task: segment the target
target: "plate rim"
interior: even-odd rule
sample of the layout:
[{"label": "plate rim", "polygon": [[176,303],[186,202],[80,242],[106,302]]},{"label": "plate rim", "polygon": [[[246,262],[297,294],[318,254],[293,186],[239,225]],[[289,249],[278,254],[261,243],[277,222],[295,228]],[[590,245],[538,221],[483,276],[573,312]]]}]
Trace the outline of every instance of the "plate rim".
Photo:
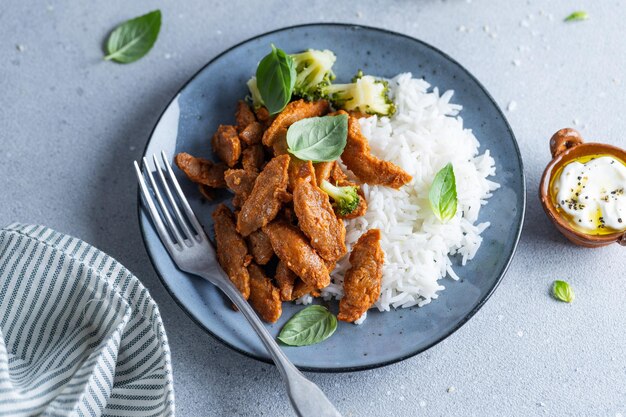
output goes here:
[{"label": "plate rim", "polygon": [[[515,238],[510,255],[494,284],[480,301],[453,327],[441,337],[424,346],[399,357],[373,364],[343,367],[319,367],[297,366],[300,371],[323,373],[339,373],[363,371],[379,368],[403,361],[426,351],[448,338],[466,324],[484,305],[491,297],[500,284],[506,274],[517,251],[525,219],[527,200],[527,191],[524,164],[517,139],[502,110],[493,97],[478,79],[464,66],[449,55],[438,48],[412,36],[378,27],[357,24],[336,22],[314,22],[283,27],[252,36],[229,47],[213,57],[189,77],[166,104],[150,133],[147,141],[142,152],[144,158],[156,129],[170,105],[195,78],[208,67],[227,53],[247,43],[262,37],[289,30],[310,27],[338,27],[367,30],[400,37],[417,43],[439,54],[462,70],[483,92],[501,117],[509,134],[513,139],[514,148],[520,167],[522,190],[522,203],[520,220],[515,234]],[[173,300],[192,321],[202,330],[227,347],[245,356],[268,364],[275,365],[271,359],[262,357],[250,352],[245,351],[229,343],[203,325],[171,290],[157,266],[152,253],[148,248],[146,234],[141,220],[142,210],[142,199],[139,187],[137,187],[137,217],[144,246],[151,264],[159,280]]]}]

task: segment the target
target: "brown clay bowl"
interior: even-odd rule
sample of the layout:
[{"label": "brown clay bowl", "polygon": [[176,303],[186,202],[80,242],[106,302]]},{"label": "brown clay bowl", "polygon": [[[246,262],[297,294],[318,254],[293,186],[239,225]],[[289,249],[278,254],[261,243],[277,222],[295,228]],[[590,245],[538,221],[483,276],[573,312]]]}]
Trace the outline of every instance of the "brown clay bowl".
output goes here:
[{"label": "brown clay bowl", "polygon": [[550,193],[550,186],[553,174],[565,165],[571,161],[585,156],[597,154],[607,154],[626,162],[626,150],[606,144],[596,143],[584,143],[579,131],[569,128],[564,128],[555,133],[550,140],[550,148],[553,159],[547,166],[542,176],[539,188],[539,198],[547,215],[561,233],[572,242],[578,245],[586,247],[602,247],[616,242],[626,247],[626,232],[618,232],[603,235],[587,234],[574,229],[567,220],[558,213]]}]

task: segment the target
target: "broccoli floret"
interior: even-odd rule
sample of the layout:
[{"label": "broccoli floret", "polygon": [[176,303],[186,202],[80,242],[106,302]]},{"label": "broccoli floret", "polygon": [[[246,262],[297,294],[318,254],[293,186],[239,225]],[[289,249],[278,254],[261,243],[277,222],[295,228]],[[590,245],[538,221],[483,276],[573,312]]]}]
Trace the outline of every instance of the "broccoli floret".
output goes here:
[{"label": "broccoli floret", "polygon": [[332,67],[336,59],[335,54],[329,50],[316,50],[310,49],[302,53],[290,55],[294,61],[297,75],[294,90],[294,94],[308,100],[316,100],[323,97],[322,88],[329,85],[331,81],[335,79]]},{"label": "broccoli floret", "polygon": [[360,197],[357,191],[357,186],[336,186],[325,180],[324,179],[319,187],[330,196],[334,201],[334,205],[338,210],[340,215],[347,215],[353,212],[358,206],[360,201]]},{"label": "broccoli floret", "polygon": [[253,107],[256,109],[264,105],[262,98],[257,86],[257,82],[256,77],[253,76],[247,83],[248,88],[250,93],[249,97],[252,101]]},{"label": "broccoli floret", "polygon": [[[293,60],[296,71],[296,79],[293,94],[311,101],[323,98],[322,88],[330,84],[335,78],[332,68],[336,58],[333,52],[329,50],[316,50],[310,49],[302,53],[290,55]],[[252,102],[254,107],[257,108],[264,105],[263,101],[257,86],[256,77],[252,77],[247,83],[248,88],[250,92],[249,98]]]},{"label": "broccoli floret", "polygon": [[395,112],[395,105],[388,95],[388,81],[377,79],[372,76],[364,75],[360,70],[351,82],[353,83],[328,85],[323,88],[323,93],[329,97],[335,107],[350,111],[350,110],[357,111],[368,114],[375,114],[381,116],[392,116]]}]

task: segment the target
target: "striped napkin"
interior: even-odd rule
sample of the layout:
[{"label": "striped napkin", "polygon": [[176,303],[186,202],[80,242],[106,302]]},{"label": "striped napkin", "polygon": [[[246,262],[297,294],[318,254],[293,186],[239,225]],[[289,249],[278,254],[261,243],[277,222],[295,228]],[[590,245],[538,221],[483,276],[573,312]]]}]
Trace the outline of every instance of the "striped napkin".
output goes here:
[{"label": "striped napkin", "polygon": [[157,306],[139,280],[112,258],[82,241],[41,226],[14,224],[0,231],[0,416],[163,416],[174,416],[174,397],[170,355],[166,336]]}]

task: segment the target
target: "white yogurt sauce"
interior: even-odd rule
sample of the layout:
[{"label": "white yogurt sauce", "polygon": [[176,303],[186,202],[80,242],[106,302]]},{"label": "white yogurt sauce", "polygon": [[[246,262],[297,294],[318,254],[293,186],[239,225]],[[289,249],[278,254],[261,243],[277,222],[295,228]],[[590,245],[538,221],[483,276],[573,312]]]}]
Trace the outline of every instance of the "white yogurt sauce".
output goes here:
[{"label": "white yogurt sauce", "polygon": [[600,156],[583,163],[575,161],[566,165],[555,180],[553,187],[557,206],[575,226],[585,231],[600,233],[608,233],[626,230],[626,167],[623,162],[610,156]]}]

